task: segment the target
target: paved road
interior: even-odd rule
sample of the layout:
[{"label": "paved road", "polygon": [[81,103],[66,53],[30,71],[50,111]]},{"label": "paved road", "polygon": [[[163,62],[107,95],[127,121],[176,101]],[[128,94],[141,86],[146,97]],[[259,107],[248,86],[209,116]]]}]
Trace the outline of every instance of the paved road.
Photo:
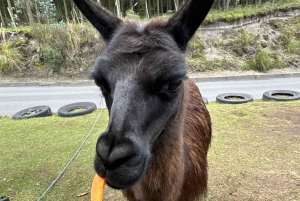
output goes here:
[{"label": "paved road", "polygon": [[198,88],[199,87],[201,94],[205,97],[210,101],[214,101],[217,95],[223,93],[233,92],[238,93],[244,93],[252,95],[254,99],[261,99],[264,92],[271,90],[291,90],[300,92],[300,78],[283,78],[281,79],[256,80],[240,81],[215,82],[209,82],[197,83]]},{"label": "paved road", "polygon": [[[52,111],[57,112],[60,107],[70,103],[87,101],[96,103],[98,107],[104,107],[99,98],[100,94],[101,94],[98,88],[94,86],[70,87],[57,87],[42,86],[38,87],[0,87],[0,116],[10,116],[19,111],[29,107],[41,105],[47,105],[51,107]],[[207,98],[210,101],[214,101],[217,95],[223,93],[231,92],[246,93],[252,95],[256,99],[261,99],[262,95],[265,91],[278,89],[282,89],[298,91],[300,92],[300,78],[284,78],[282,79],[256,80],[244,81],[207,82],[197,83],[203,96]]]},{"label": "paved road", "polygon": [[[93,102],[97,104],[97,107],[101,107],[99,97],[101,93],[99,89],[95,86],[75,87],[47,87],[0,87],[0,116],[6,115],[11,116],[17,112],[26,108],[35,106],[46,105],[50,106],[50,107],[53,112],[57,112],[59,108],[67,104],[78,102]],[[104,105],[101,106],[104,107]]]}]

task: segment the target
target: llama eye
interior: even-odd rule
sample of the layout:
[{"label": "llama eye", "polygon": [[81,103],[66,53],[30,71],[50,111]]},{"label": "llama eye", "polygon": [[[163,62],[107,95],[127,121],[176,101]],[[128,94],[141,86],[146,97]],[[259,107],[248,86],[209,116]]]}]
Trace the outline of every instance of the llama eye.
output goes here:
[{"label": "llama eye", "polygon": [[177,91],[182,84],[182,80],[180,79],[176,79],[172,80],[169,84],[168,89],[169,91],[173,91],[173,92]]}]

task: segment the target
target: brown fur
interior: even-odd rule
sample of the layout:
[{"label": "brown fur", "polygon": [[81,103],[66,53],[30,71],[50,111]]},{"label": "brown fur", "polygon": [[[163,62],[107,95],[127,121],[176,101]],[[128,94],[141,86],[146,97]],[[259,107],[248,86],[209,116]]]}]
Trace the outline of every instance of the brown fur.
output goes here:
[{"label": "brown fur", "polygon": [[211,139],[211,124],[210,117],[197,86],[190,80],[186,79],[186,70],[184,60],[184,55],[188,42],[201,24],[213,4],[214,0],[187,0],[175,14],[168,20],[162,19],[153,20],[147,23],[142,23],[130,20],[123,21],[91,0],[74,0],[74,2],[87,18],[101,34],[108,46],[95,63],[91,76],[103,92],[110,115],[108,129],[100,135],[97,143],[94,164],[97,174],[106,178],[108,184],[113,188],[122,189],[129,201],[195,201],[206,195],[207,187],[207,153]]},{"label": "brown fur", "polygon": [[166,129],[161,134],[153,146],[152,152],[153,156],[146,173],[140,182],[130,189],[122,191],[129,201],[195,201],[206,194],[207,182],[207,162],[206,158],[211,138],[211,123],[209,114],[204,104],[200,93],[196,85],[190,80],[186,80],[184,84],[184,91],[181,108],[175,121],[170,123]]}]

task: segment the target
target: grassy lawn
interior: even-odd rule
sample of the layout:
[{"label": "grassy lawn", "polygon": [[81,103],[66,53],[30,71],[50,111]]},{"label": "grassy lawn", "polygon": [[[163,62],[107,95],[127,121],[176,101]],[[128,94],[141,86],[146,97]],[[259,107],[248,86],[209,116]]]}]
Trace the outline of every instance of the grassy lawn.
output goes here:
[{"label": "grassy lawn", "polygon": [[[208,200],[300,200],[300,170],[299,166],[300,152],[300,101],[288,102],[269,102],[255,101],[251,103],[236,105],[229,105],[212,102],[207,105],[213,121],[213,139],[209,154],[209,189]],[[64,118],[56,116],[23,120],[13,120],[9,118],[0,118],[1,129],[0,134],[0,196],[7,194],[13,197],[12,201],[29,201],[36,200],[46,190],[75,152],[88,132],[97,117],[98,111],[82,117]],[[81,197],[75,197],[80,193],[89,192],[94,173],[93,168],[94,147],[99,133],[105,129],[108,120],[106,111],[104,111],[94,131],[75,160],[57,183],[42,200],[89,200],[89,195]],[[124,200],[119,192],[106,188],[104,201]]]}]

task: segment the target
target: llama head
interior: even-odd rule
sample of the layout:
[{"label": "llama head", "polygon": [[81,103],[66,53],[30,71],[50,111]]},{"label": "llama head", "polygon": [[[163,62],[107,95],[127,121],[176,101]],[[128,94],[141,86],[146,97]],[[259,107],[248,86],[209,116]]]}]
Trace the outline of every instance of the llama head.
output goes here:
[{"label": "llama head", "polygon": [[106,49],[97,59],[91,72],[91,76],[102,90],[109,112],[109,121],[107,129],[98,138],[94,163],[96,172],[102,177],[106,178],[108,185],[114,188],[122,189],[129,188],[141,179],[144,174],[151,159],[151,153],[152,147],[163,131],[176,117],[180,108],[183,92],[182,84],[186,76],[184,53],[188,42],[202,22],[213,4],[213,0],[194,0],[188,1],[168,20],[158,19],[145,23],[127,20],[123,21],[91,0],[74,0],[75,4],[102,35],[107,45]]}]

